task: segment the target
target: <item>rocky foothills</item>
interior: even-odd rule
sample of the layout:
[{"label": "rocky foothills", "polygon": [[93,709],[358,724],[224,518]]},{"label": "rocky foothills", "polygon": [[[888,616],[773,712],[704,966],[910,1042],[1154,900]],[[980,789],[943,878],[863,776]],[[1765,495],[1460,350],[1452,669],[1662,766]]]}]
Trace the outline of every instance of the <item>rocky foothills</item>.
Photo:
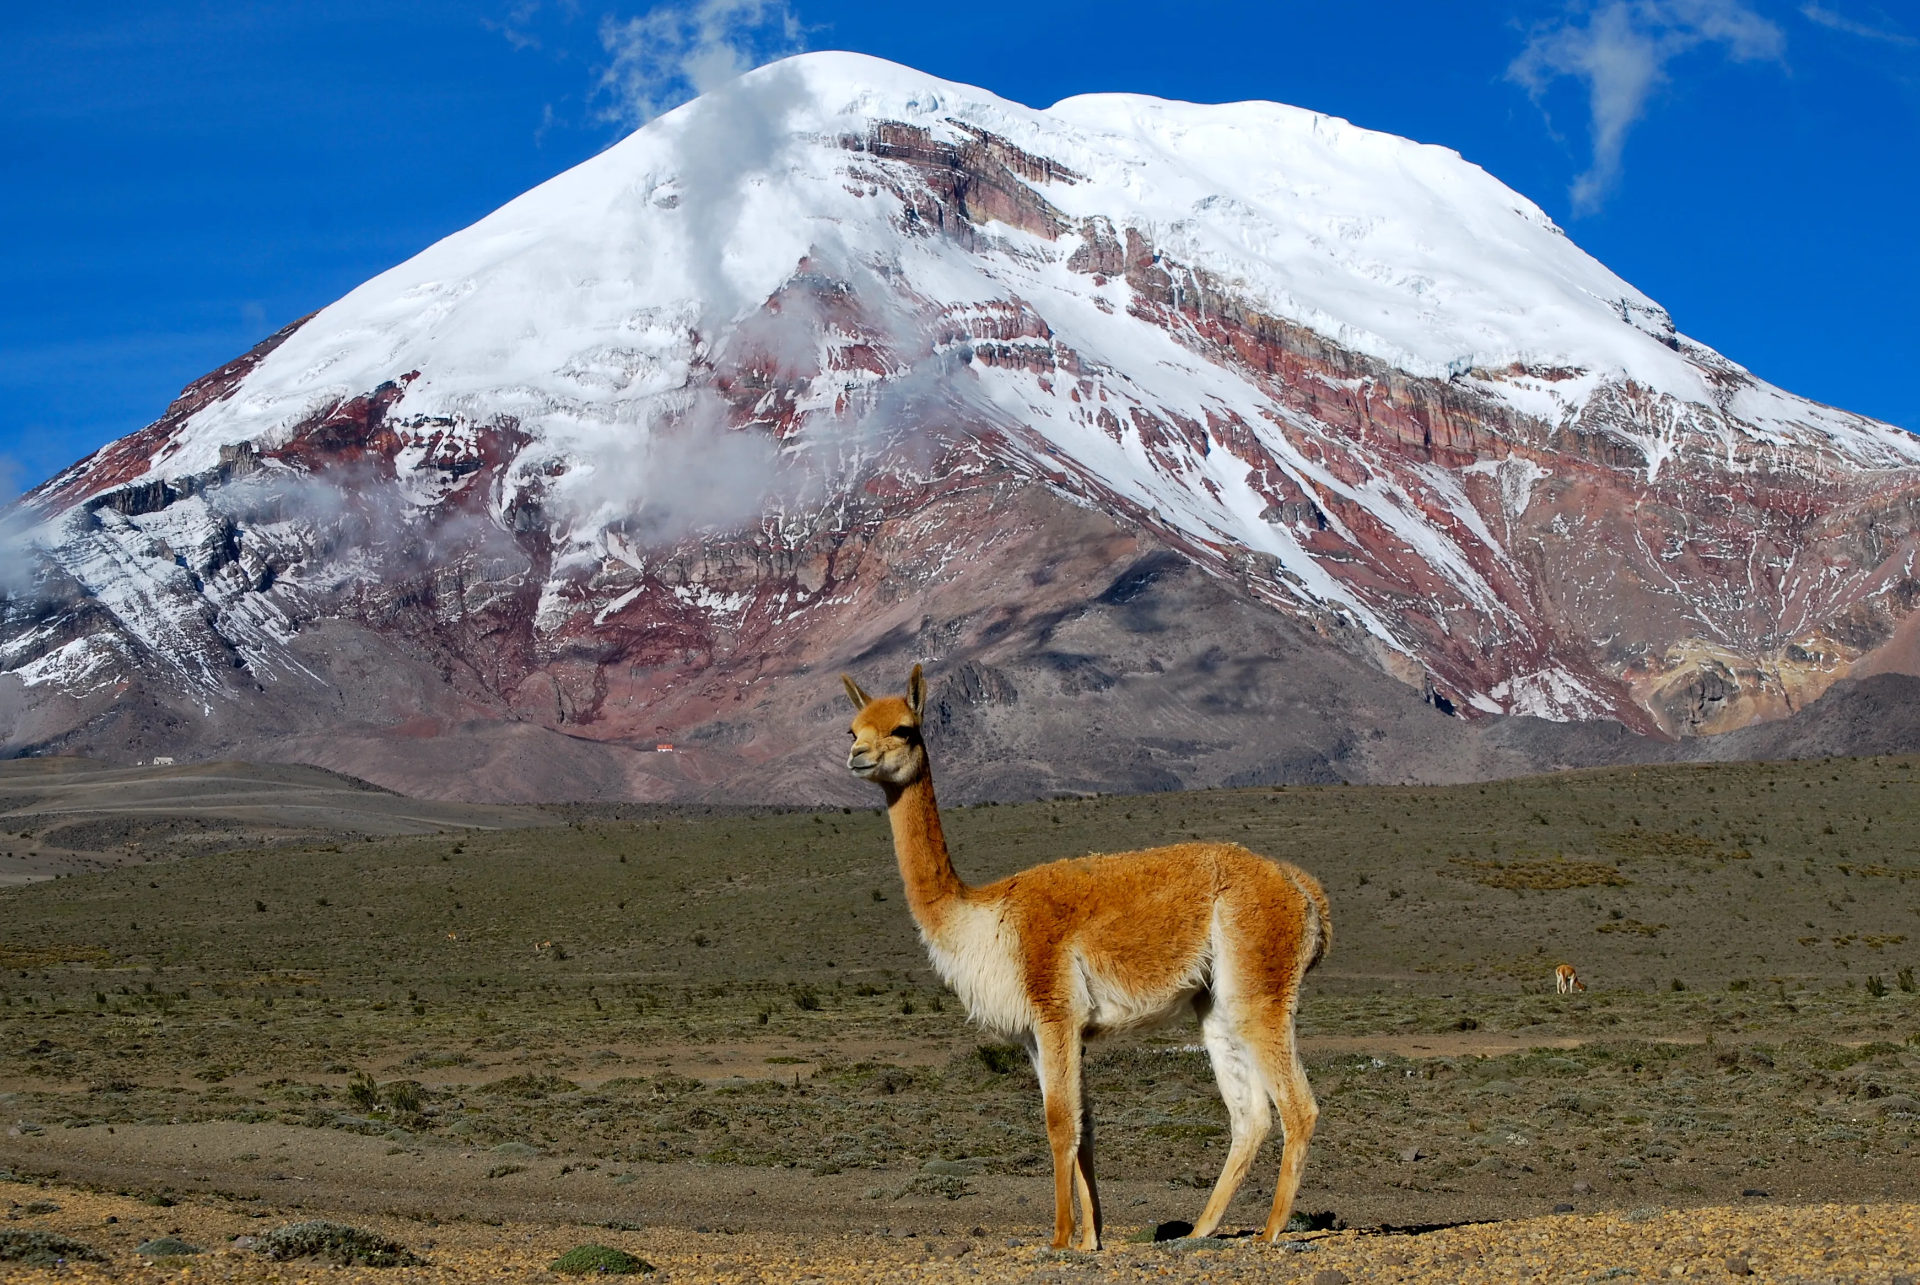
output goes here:
[{"label": "rocky foothills", "polygon": [[[1204,107],[1104,94],[1037,111],[869,58],[823,53],[776,64],[666,116],[197,381],[154,423],[48,480],[13,508],[0,647],[0,719],[8,752],[310,761],[415,793],[482,799],[639,797],[854,801],[851,785],[813,747],[845,665],[930,663],[934,726],[960,798],[1288,781],[1465,780],[1569,763],[1766,750],[1755,725],[1798,718],[1838,681],[1920,671],[1912,564],[1920,447],[1901,430],[1782,393],[1678,332],[1664,310],[1579,250],[1533,205],[1456,155],[1272,103]],[[1829,716],[1827,753],[1860,748],[1856,721]]]}]

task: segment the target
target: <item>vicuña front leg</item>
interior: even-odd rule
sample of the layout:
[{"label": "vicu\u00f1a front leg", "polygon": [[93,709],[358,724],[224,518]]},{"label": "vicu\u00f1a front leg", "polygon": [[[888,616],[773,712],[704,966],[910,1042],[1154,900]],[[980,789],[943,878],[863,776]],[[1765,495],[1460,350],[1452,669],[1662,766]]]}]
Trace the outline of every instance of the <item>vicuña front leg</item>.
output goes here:
[{"label": "vicu\u00f1a front leg", "polygon": [[[1074,1186],[1079,1173],[1082,1117],[1081,1040],[1077,1027],[1069,1021],[1042,1024],[1034,1033],[1034,1060],[1041,1084],[1044,1113],[1053,1164],[1055,1192],[1055,1228],[1051,1244],[1054,1249],[1066,1249],[1072,1239]],[[1097,1244],[1097,1232],[1093,1231],[1092,1198],[1087,1199],[1089,1232]],[[1090,1174],[1082,1180],[1088,1193],[1092,1190]]]},{"label": "vicu\u00f1a front leg", "polygon": [[1083,1087],[1079,1142],[1075,1158],[1075,1175],[1080,1204],[1082,1233],[1079,1248],[1085,1251],[1093,1251],[1100,1248],[1103,1224],[1094,1170],[1094,1137],[1091,1104],[1086,1099]]}]

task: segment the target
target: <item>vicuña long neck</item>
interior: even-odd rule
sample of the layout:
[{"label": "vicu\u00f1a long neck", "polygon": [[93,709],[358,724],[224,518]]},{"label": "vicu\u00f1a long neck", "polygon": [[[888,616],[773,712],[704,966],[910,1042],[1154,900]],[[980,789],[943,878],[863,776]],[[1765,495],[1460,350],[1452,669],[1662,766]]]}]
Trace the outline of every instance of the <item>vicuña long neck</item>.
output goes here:
[{"label": "vicu\u00f1a long neck", "polygon": [[924,773],[907,785],[886,787],[886,796],[896,855],[911,911],[917,923],[928,932],[937,931],[949,908],[966,890],[954,869],[945,842],[930,774]]}]

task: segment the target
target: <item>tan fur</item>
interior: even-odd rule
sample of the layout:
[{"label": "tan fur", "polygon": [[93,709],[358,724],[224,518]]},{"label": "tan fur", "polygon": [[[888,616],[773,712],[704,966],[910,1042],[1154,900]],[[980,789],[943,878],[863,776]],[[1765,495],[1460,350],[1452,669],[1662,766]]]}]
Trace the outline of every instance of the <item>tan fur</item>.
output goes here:
[{"label": "tan fur", "polygon": [[977,888],[958,879],[946,847],[920,727],[926,698],[923,670],[914,666],[906,695],[872,699],[850,678],[842,678],[855,708],[849,768],[884,788],[907,902],[936,969],[982,1026],[1025,1042],[1040,1080],[1055,1175],[1055,1249],[1072,1241],[1074,1193],[1081,1209],[1081,1249],[1098,1248],[1101,1227],[1090,1115],[1082,1090],[1082,1048],[1089,1037],[1168,1021],[1189,1010],[1197,1013],[1232,1124],[1232,1142],[1219,1179],[1191,1234],[1205,1237],[1217,1227],[1271,1126],[1270,1103],[1279,1108],[1285,1139],[1279,1179],[1263,1238],[1277,1239],[1291,1214],[1318,1111],[1295,1044],[1294,1019],[1304,975],[1331,947],[1330,909],[1320,884],[1296,866],[1263,858],[1233,843],[1198,843],[1052,862]]},{"label": "tan fur", "polygon": [[1557,993],[1565,994],[1588,989],[1578,977],[1574,966],[1568,963],[1560,963],[1553,972]]}]

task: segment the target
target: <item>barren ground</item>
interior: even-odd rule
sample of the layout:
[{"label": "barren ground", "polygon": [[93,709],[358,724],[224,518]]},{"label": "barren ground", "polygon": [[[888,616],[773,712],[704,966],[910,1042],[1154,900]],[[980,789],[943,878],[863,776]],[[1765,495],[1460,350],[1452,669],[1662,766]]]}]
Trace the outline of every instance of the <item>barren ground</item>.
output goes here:
[{"label": "barren ground", "polygon": [[[388,1230],[457,1280],[524,1275],[582,1240],[626,1246],[684,1280],[1039,1274],[1061,1280],[1239,1271],[1291,1279],[1339,1269],[1353,1279],[1724,1271],[1738,1251],[1764,1279],[1885,1281],[1920,1270],[1910,1232],[1920,1189],[1920,997],[1912,989],[1920,815],[1907,759],[1604,770],[1449,789],[1294,788],[1106,798],[952,810],[948,822],[963,873],[979,879],[1051,857],[1196,836],[1233,839],[1313,868],[1334,898],[1336,951],[1312,980],[1300,1021],[1322,1113],[1300,1205],[1346,1229],[1296,1236],[1308,1249],[1126,1245],[1137,1228],[1195,1215],[1224,1150],[1224,1115],[1190,1027],[1098,1045],[1090,1059],[1112,1250],[1036,1261],[1048,1199],[1037,1091],[1021,1059],[980,1039],[926,971],[900,899],[881,820],[870,812],[527,811],[545,827],[369,836],[370,826],[0,890],[0,1163],[23,1182],[0,1186],[12,1229],[62,1230],[132,1271],[134,1244],[175,1226],[202,1249],[195,1276],[297,1279],[312,1263],[273,1266],[226,1238],[321,1215]],[[1278,1152],[1271,1143],[1233,1214],[1244,1227],[1260,1222]],[[1546,973],[1562,957],[1579,964],[1588,992],[1555,996]],[[21,815],[0,817],[0,851],[39,841]]]}]

